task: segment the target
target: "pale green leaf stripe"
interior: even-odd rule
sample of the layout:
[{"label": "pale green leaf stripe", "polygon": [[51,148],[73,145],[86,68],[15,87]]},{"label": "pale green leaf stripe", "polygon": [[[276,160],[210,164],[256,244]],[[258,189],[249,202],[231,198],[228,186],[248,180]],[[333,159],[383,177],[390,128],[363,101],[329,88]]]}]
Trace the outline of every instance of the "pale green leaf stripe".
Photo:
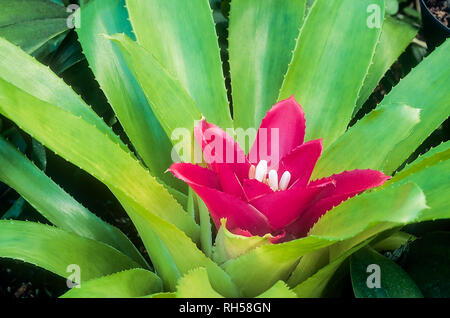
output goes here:
[{"label": "pale green leaf stripe", "polygon": [[128,13],[126,9],[124,0],[112,0],[110,1],[92,1],[81,8],[81,27],[76,30],[85,55],[95,76],[125,131],[142,159],[149,168],[153,175],[160,177],[165,181],[171,176],[164,173],[171,164],[170,152],[171,148],[171,143],[152,111],[142,90],[130,71],[118,47],[102,34],[114,34],[123,32],[132,37],[131,25],[128,20]]},{"label": "pale green leaf stripe", "polygon": [[208,0],[172,0],[168,1],[154,0],[127,0],[126,2],[134,32],[139,43],[151,53],[161,65],[180,81],[194,101],[200,111],[208,121],[224,128],[233,127],[226,93],[225,84],[220,57],[218,42],[210,6]]},{"label": "pale green leaf stripe", "polygon": [[380,105],[389,105],[400,102],[421,109],[421,122],[413,130],[410,136],[398,144],[389,155],[387,163],[384,170],[390,173],[399,167],[420,145],[450,114],[450,90],[448,89],[450,85],[450,63],[448,63],[448,53],[450,49],[450,39],[447,39],[441,46],[437,48],[395,87],[392,90],[383,100]]},{"label": "pale green leaf stripe", "polygon": [[[164,282],[165,290],[174,291],[179,278],[196,268],[201,267],[205,267],[208,273],[209,278],[213,288],[226,297],[235,297],[239,296],[239,292],[230,277],[214,262],[199,250],[195,244],[181,231],[171,224],[154,215],[150,214],[142,222],[142,213],[131,213],[137,218],[133,221],[142,237],[155,269]],[[119,200],[124,206],[127,211],[142,210],[142,207],[135,204],[130,205],[121,201],[121,194],[116,194]],[[142,225],[146,225],[145,230],[141,230]]]},{"label": "pale green leaf stripe", "polygon": [[[331,210],[320,219],[312,229],[308,237],[280,244],[268,245],[257,248],[238,258],[231,260],[223,265],[223,267],[246,297],[252,297],[262,292],[279,280],[286,280],[296,265],[301,256],[327,246],[356,236],[374,227],[378,224],[383,224],[388,222],[393,226],[417,222],[421,210],[426,209],[425,197],[422,191],[414,184],[408,183],[401,186],[388,188],[381,191],[366,193],[345,202]],[[249,272],[248,268],[253,268]]]},{"label": "pale green leaf stripe", "polygon": [[291,290],[289,288],[283,281],[279,281],[269,289],[263,293],[256,297],[257,298],[297,298],[297,295]]},{"label": "pale green leaf stripe", "polygon": [[78,236],[50,226],[31,222],[2,220],[0,223],[0,257],[12,258],[30,263],[36,265],[63,277],[67,277],[73,272],[67,272],[67,267],[73,264],[78,265],[81,271],[81,284],[85,281],[128,269],[140,267],[139,265],[123,254],[110,246],[96,241]]},{"label": "pale green leaf stripe", "polygon": [[449,219],[450,217],[450,164],[450,142],[446,142],[430,151],[431,152],[418,159],[391,179],[387,185],[392,184],[402,184],[408,182],[413,182],[421,187],[427,198],[427,204],[431,209],[424,211],[420,216],[420,221],[434,220],[439,219]]},{"label": "pale green leaf stripe", "polygon": [[[279,99],[285,99],[293,95],[304,109],[307,123],[306,140],[323,138],[325,149],[335,141],[345,130],[351,118],[356,101],[371,62],[381,30],[381,28],[372,27],[373,19],[380,18],[383,22],[384,10],[384,0],[342,0],[338,1],[316,0],[313,5],[302,27],[292,61],[282,87]],[[370,9],[379,8],[379,15]]]},{"label": "pale green leaf stripe", "polygon": [[4,37],[14,44],[19,46],[28,53],[34,52],[52,38],[68,30],[67,21],[68,14],[66,8],[50,1],[34,0],[9,0],[1,2],[0,21],[0,37]]},{"label": "pale green leaf stripe", "polygon": [[121,251],[136,261],[144,267],[148,267],[145,260],[126,236],[119,230],[103,221],[75,200],[48,177],[20,152],[2,138],[0,136],[0,180],[14,189],[45,217],[52,223],[63,230],[85,237],[100,241],[110,245]]},{"label": "pale green leaf stripe", "polygon": [[418,125],[420,121],[420,110],[406,105],[399,104],[385,106],[374,110],[359,121],[341,136],[326,150],[317,163],[312,176],[312,179],[330,176],[347,170],[360,169],[367,169],[382,170],[387,158],[398,143],[402,140],[408,137],[412,129]]},{"label": "pale green leaf stripe", "polygon": [[364,103],[372,93],[385,73],[404,51],[419,31],[409,24],[400,21],[387,15],[385,20],[384,20],[379,42],[374,55],[373,60],[368,73],[365,79],[364,84],[359,94],[359,97],[354,110],[354,115],[362,107]]},{"label": "pale green leaf stripe", "polygon": [[[123,34],[117,34],[109,38],[117,43],[122,52],[127,63],[141,85],[154,112],[168,136],[172,136],[172,134],[177,128],[186,128],[191,135],[196,121],[200,120],[202,116],[195,105],[192,99],[178,81],[165,71],[152,55],[141,46]],[[172,141],[177,143],[177,140]]]},{"label": "pale green leaf stripe", "polygon": [[281,86],[290,61],[305,13],[306,0],[249,0],[245,1],[233,0],[231,4],[229,31],[229,58],[231,77],[233,101],[234,125],[240,128],[257,128],[268,110],[276,103]]},{"label": "pale green leaf stripe", "polygon": [[208,274],[205,268],[198,268],[189,272],[184,276],[180,280],[177,286],[176,294],[177,298],[224,298],[214,290],[210,283],[208,278]]},{"label": "pale green leaf stripe", "polygon": [[82,283],[81,283],[79,288],[73,288],[61,296],[61,298],[123,298],[140,297],[155,293],[162,292],[162,284],[160,278],[152,272],[142,269],[131,269],[95,279]]},{"label": "pale green leaf stripe", "polygon": [[113,193],[119,190],[127,194],[128,200],[135,201],[144,207],[148,214],[153,213],[158,215],[179,227],[196,240],[199,233],[198,227],[177,202],[148,172],[130,153],[125,151],[118,145],[105,136],[101,131],[84,120],[62,109],[40,100],[30,95],[10,84],[0,79],[0,113],[12,120],[24,130],[49,148],[92,175],[107,185]]},{"label": "pale green leaf stripe", "polygon": [[0,78],[1,78],[27,93],[37,98],[69,112],[76,116],[81,117],[86,121],[100,130],[111,140],[120,144],[124,150],[126,148],[121,141],[106,124],[67,84],[47,67],[42,64],[13,44],[1,38],[0,39]]}]

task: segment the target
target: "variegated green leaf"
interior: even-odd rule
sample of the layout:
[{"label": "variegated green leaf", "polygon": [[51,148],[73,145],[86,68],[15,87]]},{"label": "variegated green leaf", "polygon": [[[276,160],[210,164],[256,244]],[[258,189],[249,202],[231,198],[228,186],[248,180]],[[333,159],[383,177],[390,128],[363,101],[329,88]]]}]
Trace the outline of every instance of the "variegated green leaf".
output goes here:
[{"label": "variegated green leaf", "polygon": [[72,272],[67,270],[69,265],[76,265],[80,268],[81,284],[85,281],[128,269],[140,267],[139,265],[125,255],[113,248],[105,244],[89,239],[46,225],[36,223],[20,221],[0,220],[0,257],[11,258],[21,260],[36,265],[63,277],[68,277]]},{"label": "variegated green leaf", "polygon": [[127,0],[126,2],[134,32],[138,42],[153,55],[163,68],[178,79],[192,98],[200,112],[205,116],[208,121],[224,128],[232,127],[232,123],[229,109],[221,63],[218,42],[211,11],[208,1],[204,0],[172,0],[168,1],[152,0],[141,1],[137,0]]},{"label": "variegated green leaf", "polygon": [[[186,128],[191,135],[196,121],[200,120],[202,116],[191,98],[186,91],[177,80],[164,69],[152,55],[141,46],[123,34],[112,35],[111,39],[117,43],[122,52],[127,63],[141,85],[154,112],[168,136],[172,136],[180,128]],[[172,141],[177,143],[177,139]]]},{"label": "variegated green leaf", "polygon": [[421,119],[420,124],[413,129],[409,137],[402,141],[391,151],[384,169],[386,172],[391,173],[397,169],[420,145],[450,114],[450,91],[448,88],[450,84],[450,63],[448,63],[448,52],[450,48],[450,39],[447,39],[441,46],[437,48],[397,85],[392,90],[383,100],[379,106],[384,106],[391,105],[395,103],[404,103],[413,107],[421,109]]},{"label": "variegated green leaf", "polygon": [[79,40],[82,45],[84,53],[95,76],[125,131],[139,154],[154,176],[158,176],[166,182],[170,177],[173,185],[173,178],[168,174],[163,174],[171,164],[170,152],[171,148],[171,143],[152,111],[141,88],[129,69],[118,47],[103,35],[108,34],[123,33],[133,37],[132,29],[128,19],[128,13],[126,9],[124,0],[113,0],[111,1],[92,1],[81,9],[81,27],[77,29]]},{"label": "variegated green leaf", "polygon": [[198,268],[189,272],[184,276],[180,280],[177,286],[177,293],[176,291],[177,298],[224,298],[220,294],[215,291],[211,285],[208,278],[208,274],[205,268]]},{"label": "variegated green leaf", "polygon": [[323,138],[325,148],[332,144],[345,130],[349,122],[360,91],[372,60],[381,30],[381,26],[384,16],[384,0],[344,0],[338,1],[316,0],[303,24],[293,58],[282,87],[279,99],[284,99],[294,95],[305,111],[307,125],[306,134],[306,140]]},{"label": "variegated green leaf", "polygon": [[125,235],[119,230],[103,221],[80,204],[56,184],[22,154],[0,136],[0,180],[13,188],[46,218],[52,223],[63,230],[85,237],[100,241],[110,245],[116,248],[132,258],[144,267],[148,266],[145,260]]},{"label": "variegated green leaf", "polygon": [[119,191],[125,193],[130,201],[136,202],[144,207],[148,214],[153,213],[175,224],[196,240],[198,236],[198,227],[177,202],[148,172],[132,155],[110,139],[84,119],[46,102],[39,100],[0,78],[0,113],[14,121],[24,130],[40,141],[46,146],[89,173],[107,185],[113,193]]},{"label": "variegated green leaf", "polygon": [[143,269],[133,269],[131,270],[123,271],[81,283],[79,287],[73,288],[61,296],[61,298],[124,298],[139,297],[154,293],[160,292],[162,289],[162,283],[158,276],[151,272]]},{"label": "variegated green leaf", "polygon": [[266,1],[254,0],[243,1],[233,0],[231,3],[229,33],[229,55],[233,101],[233,110],[235,127],[244,128],[257,128],[268,110],[276,103],[281,86],[290,61],[304,16],[306,0],[270,0]]},{"label": "variegated green leaf", "polygon": [[418,30],[408,24],[391,17],[387,16],[383,23],[380,39],[376,49],[374,57],[368,73],[364,81],[364,84],[361,90],[354,110],[354,114],[361,108],[364,103],[372,93],[385,73],[404,51],[416,35]]},{"label": "variegated green leaf", "polygon": [[[322,217],[311,230],[308,237],[284,243],[264,246],[255,249],[237,258],[227,262],[222,266],[241,290],[245,296],[252,297],[262,292],[279,280],[286,280],[296,265],[301,256],[340,241],[344,241],[365,233],[367,230],[372,230],[371,235],[352,245],[351,247],[378,233],[374,229],[377,225],[389,223],[392,227],[415,222],[419,219],[421,211],[426,209],[425,197],[420,188],[410,183],[397,187],[391,187],[371,193],[366,193],[351,199],[334,208]],[[249,273],[248,268],[253,268]]]},{"label": "variegated green leaf", "polygon": [[0,36],[19,46],[28,53],[33,53],[51,39],[59,35],[68,30],[68,14],[65,7],[51,2],[47,0],[9,0],[1,2],[0,21]]},{"label": "variegated green leaf", "polygon": [[328,176],[348,170],[359,169],[367,169],[382,170],[387,158],[390,156],[391,152],[400,141],[408,137],[411,131],[420,121],[420,110],[406,105],[399,104],[385,106],[374,110],[359,121],[341,136],[326,150],[319,160],[314,170],[312,178],[315,179]]}]

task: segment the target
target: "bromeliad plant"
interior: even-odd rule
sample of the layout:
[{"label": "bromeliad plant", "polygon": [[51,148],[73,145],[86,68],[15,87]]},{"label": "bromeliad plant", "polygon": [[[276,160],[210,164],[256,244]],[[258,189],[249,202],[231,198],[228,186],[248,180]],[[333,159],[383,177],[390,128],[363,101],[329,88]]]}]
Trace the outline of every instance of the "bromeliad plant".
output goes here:
[{"label": "bromeliad plant", "polygon": [[[85,55],[101,87],[132,144],[134,152],[61,79],[13,44],[0,38],[0,112],[54,152],[102,181],[113,193],[133,221],[148,252],[151,266],[121,231],[99,219],[70,196],[6,141],[0,138],[0,180],[13,188],[56,227],[29,222],[0,220],[0,256],[27,261],[66,278],[68,267],[77,265],[81,272],[81,286],[68,291],[63,297],[321,297],[328,282],[351,254],[358,252],[352,271],[365,262],[385,264],[406,287],[398,296],[420,296],[420,291],[401,269],[373,249],[404,243],[405,234],[398,231],[406,224],[449,218],[449,143],[442,143],[403,168],[403,163],[449,115],[449,65],[446,61],[450,44],[447,40],[399,83],[377,107],[351,127],[347,127],[385,73],[414,37],[416,30],[384,15],[384,0],[316,0],[306,13],[306,0],[235,0],[231,1],[228,44],[233,116],[230,111],[212,12],[207,0],[114,0],[108,1],[92,0],[81,6],[81,22],[77,32]],[[196,165],[186,162],[172,165],[172,148],[179,143],[174,137],[177,128],[187,129],[205,150],[210,141],[204,132],[212,127],[221,141],[246,158],[242,163],[221,163],[204,157],[208,165]],[[279,157],[260,158],[221,130],[227,128],[258,128],[279,128]],[[175,176],[189,184],[190,190],[167,172],[168,168]]]}]

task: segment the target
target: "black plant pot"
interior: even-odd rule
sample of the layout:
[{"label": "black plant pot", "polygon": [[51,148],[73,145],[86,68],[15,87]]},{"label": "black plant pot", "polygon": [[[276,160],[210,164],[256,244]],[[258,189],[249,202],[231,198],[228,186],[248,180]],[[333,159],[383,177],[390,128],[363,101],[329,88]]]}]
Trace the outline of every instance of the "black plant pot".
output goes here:
[{"label": "black plant pot", "polygon": [[424,0],[420,0],[422,20],[423,33],[425,37],[428,46],[431,51],[436,47],[443,43],[450,35],[450,29],[438,20],[428,8]]}]

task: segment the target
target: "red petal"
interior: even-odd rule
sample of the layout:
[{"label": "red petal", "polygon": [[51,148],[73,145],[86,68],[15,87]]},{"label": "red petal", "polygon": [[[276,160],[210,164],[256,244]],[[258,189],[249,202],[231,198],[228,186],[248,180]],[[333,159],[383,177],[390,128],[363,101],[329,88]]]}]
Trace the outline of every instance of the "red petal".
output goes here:
[{"label": "red petal", "polygon": [[189,184],[201,185],[206,187],[220,190],[221,188],[219,180],[214,172],[206,168],[200,166],[187,163],[176,163],[172,164],[169,170],[175,177]]},{"label": "red petal", "polygon": [[248,201],[253,200],[263,195],[270,193],[274,192],[273,191],[269,186],[255,179],[246,179],[243,184],[243,188],[245,193],[245,195]]},{"label": "red petal", "polygon": [[217,165],[218,175],[223,191],[230,194],[245,200],[244,190],[236,174],[233,170],[231,166],[227,164],[220,164],[222,165]]},{"label": "red petal", "polygon": [[267,218],[252,206],[236,197],[227,193],[218,190],[220,186],[216,176],[213,172],[205,168],[195,165],[183,163],[172,164],[169,170],[178,178],[186,182],[205,203],[217,228],[221,226],[220,219],[227,218],[227,227],[231,230],[238,228],[249,231],[254,235],[262,235],[269,233],[273,230],[268,223]]},{"label": "red petal", "polygon": [[328,192],[330,187],[334,187],[334,182],[331,180],[325,183],[322,183],[312,187],[304,187],[296,186],[284,191],[277,191],[257,198],[249,202],[263,214],[268,218],[269,222],[275,230],[279,230],[298,219],[303,212],[319,199],[321,199],[324,192]]},{"label": "red petal", "polygon": [[240,181],[242,182],[244,178],[247,178],[250,165],[246,158],[245,153],[240,147],[238,143],[233,138],[220,128],[214,125],[209,123],[203,118],[194,129],[194,134],[198,143],[201,145],[203,152],[203,156],[210,167],[217,173],[219,173],[219,168],[223,165],[229,165]]},{"label": "red petal", "polygon": [[304,113],[301,107],[292,96],[291,98],[281,101],[272,107],[263,120],[258,131],[256,139],[249,153],[249,161],[255,165],[261,160],[266,160],[269,164],[269,169],[273,169],[278,170],[279,160],[289,153],[295,148],[303,143],[305,132],[305,118]]},{"label": "red petal", "polygon": [[[302,217],[289,227],[288,231],[296,237],[300,237],[305,236],[311,227],[318,221],[320,217],[335,206],[367,189],[377,187],[381,185],[390,178],[379,171],[373,170],[353,170],[334,175],[330,177],[336,181],[336,188],[330,188],[325,198],[318,201],[305,212]],[[320,179],[309,184],[313,185],[321,182],[325,179]]]},{"label": "red petal", "polygon": [[309,180],[317,161],[322,153],[322,140],[313,140],[299,146],[286,156],[282,158],[279,169],[278,174],[280,179],[284,171],[289,171],[291,175],[291,179],[290,184],[298,184],[304,186],[308,184]]}]

